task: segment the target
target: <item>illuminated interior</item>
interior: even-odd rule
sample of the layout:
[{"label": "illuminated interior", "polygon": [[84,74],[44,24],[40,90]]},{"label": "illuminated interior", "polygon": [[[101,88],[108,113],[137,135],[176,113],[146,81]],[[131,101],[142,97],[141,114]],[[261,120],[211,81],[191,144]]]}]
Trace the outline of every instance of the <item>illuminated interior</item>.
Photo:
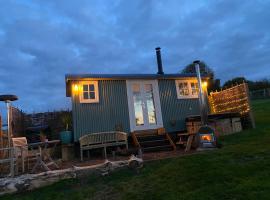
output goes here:
[{"label": "illuminated interior", "polygon": [[207,134],[199,136],[201,137],[201,141],[204,142],[211,142],[213,139],[211,134]]},{"label": "illuminated interior", "polygon": [[[154,97],[152,84],[144,84],[142,88],[141,84],[137,83],[133,84],[132,83],[133,100],[135,114],[136,126],[144,126],[148,119],[148,124],[153,125],[157,123],[156,120],[156,115]],[[146,119],[143,117],[146,116]]]}]

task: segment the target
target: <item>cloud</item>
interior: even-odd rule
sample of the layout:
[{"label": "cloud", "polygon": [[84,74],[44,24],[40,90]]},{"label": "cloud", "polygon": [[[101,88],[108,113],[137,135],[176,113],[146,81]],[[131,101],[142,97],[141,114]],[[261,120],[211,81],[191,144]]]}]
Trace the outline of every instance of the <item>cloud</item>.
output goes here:
[{"label": "cloud", "polygon": [[190,1],[186,0],[180,1],[120,1],[32,1],[7,1],[0,6],[0,89],[1,93],[13,93],[18,95],[20,100],[14,103],[27,112],[38,111],[43,111],[70,107],[69,99],[65,97],[65,89],[64,74],[69,73],[155,73],[157,69],[154,48],[161,45],[165,72],[170,73],[177,72],[195,59],[202,59],[215,70],[217,76],[224,81],[237,76],[245,76],[250,79],[269,78],[270,71],[268,65],[269,61],[270,27],[265,24],[270,20],[270,1],[245,1],[237,0],[215,1]]}]

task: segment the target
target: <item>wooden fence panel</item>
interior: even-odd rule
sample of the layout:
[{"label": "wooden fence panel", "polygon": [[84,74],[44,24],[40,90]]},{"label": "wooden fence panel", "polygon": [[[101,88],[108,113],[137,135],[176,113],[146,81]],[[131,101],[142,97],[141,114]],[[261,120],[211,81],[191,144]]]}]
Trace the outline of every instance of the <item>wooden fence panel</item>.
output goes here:
[{"label": "wooden fence panel", "polygon": [[238,85],[237,85],[219,92],[211,92],[209,98],[210,105],[212,114],[216,114],[221,113],[236,112],[241,114],[242,118],[246,122],[251,124],[253,128],[255,128],[255,124],[251,108],[249,96],[249,92],[247,83],[243,83]]}]

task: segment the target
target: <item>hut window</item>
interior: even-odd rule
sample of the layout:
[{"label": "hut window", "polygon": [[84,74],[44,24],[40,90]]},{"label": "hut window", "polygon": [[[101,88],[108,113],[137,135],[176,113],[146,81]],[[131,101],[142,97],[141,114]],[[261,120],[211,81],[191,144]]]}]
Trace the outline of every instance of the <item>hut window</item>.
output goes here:
[{"label": "hut window", "polygon": [[176,86],[177,96],[178,99],[191,98],[198,98],[198,94],[199,88],[198,90],[198,85],[197,81],[193,80],[176,80],[175,82]]},{"label": "hut window", "polygon": [[82,83],[81,81],[82,88],[80,96],[80,102],[83,103],[97,103],[99,102],[98,85],[98,81],[83,81]]},{"label": "hut window", "polygon": [[196,82],[190,82],[191,88],[191,95],[196,95],[197,96],[199,92],[198,83]]}]

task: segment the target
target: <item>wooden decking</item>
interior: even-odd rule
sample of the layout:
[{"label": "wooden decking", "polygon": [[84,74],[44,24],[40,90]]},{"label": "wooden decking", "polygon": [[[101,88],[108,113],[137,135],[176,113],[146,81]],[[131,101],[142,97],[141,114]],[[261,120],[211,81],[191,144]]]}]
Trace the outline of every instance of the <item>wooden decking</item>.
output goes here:
[{"label": "wooden decking", "polygon": [[131,133],[132,138],[135,146],[139,149],[140,149],[144,152],[162,151],[167,150],[176,150],[176,147],[169,134],[165,132],[165,129],[163,128],[159,128],[161,129],[156,129],[139,131],[135,131]]}]

